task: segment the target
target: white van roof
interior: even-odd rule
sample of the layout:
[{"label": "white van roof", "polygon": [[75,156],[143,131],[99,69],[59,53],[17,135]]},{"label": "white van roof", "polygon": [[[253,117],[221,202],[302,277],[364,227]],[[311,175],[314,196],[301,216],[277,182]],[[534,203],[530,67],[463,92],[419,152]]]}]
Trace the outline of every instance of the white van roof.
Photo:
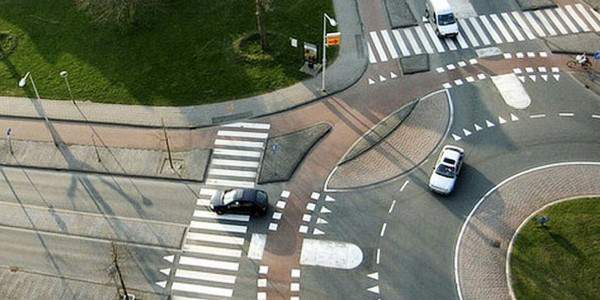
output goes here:
[{"label": "white van roof", "polygon": [[432,8],[435,12],[439,14],[440,13],[452,12],[452,9],[450,5],[447,0],[429,0],[431,4]]}]

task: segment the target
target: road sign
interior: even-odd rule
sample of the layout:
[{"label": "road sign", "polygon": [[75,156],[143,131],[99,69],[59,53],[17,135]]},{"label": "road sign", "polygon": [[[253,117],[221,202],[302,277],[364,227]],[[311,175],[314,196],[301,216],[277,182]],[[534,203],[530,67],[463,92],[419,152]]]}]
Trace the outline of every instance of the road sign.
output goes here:
[{"label": "road sign", "polygon": [[594,54],[594,59],[596,60],[600,60],[600,51],[596,51]]},{"label": "road sign", "polygon": [[298,40],[294,38],[290,38],[290,42],[292,47],[297,48],[298,46]]},{"label": "road sign", "polygon": [[341,42],[341,33],[339,32],[335,32],[333,33],[328,33],[326,36],[327,46],[336,46],[340,44]]}]

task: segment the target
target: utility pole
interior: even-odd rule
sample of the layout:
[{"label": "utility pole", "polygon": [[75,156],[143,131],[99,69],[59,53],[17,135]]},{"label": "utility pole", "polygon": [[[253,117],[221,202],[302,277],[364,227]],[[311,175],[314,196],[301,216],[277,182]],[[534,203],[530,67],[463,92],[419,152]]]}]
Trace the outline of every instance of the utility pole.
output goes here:
[{"label": "utility pole", "polygon": [[118,253],[115,242],[111,242],[113,264],[118,274],[120,281],[122,287],[125,295],[125,299],[128,300],[129,298],[128,292],[127,292],[126,288],[120,269],[118,262]]},{"label": "utility pole", "polygon": [[163,131],[167,149],[168,155],[168,159],[172,170],[175,171],[175,169],[173,163],[171,151],[168,137],[166,129],[163,118],[161,118],[162,128],[163,126]]}]

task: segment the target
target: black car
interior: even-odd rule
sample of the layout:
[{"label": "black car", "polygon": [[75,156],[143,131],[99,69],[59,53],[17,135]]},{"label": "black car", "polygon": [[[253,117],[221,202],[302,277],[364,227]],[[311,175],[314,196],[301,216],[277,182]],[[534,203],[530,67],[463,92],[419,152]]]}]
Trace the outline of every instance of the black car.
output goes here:
[{"label": "black car", "polygon": [[267,193],[261,190],[253,189],[230,189],[223,191],[218,191],[212,196],[211,200],[210,209],[216,213],[219,214],[229,213],[240,214],[265,215],[268,207],[268,197]]}]

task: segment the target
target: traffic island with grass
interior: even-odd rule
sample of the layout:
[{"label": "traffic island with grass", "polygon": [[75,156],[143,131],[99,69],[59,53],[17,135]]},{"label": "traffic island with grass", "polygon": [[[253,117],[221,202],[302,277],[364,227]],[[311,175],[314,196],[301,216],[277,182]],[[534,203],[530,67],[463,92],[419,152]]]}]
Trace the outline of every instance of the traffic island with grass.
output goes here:
[{"label": "traffic island with grass", "polygon": [[[285,87],[307,78],[306,74],[299,71],[303,64],[302,42],[321,45],[324,13],[334,17],[332,1],[290,0],[264,1],[271,3],[265,12],[263,22],[268,33],[268,47],[264,51],[257,42],[256,0],[193,1],[173,0],[140,1],[134,13],[128,11],[125,18],[110,19],[124,14],[93,14],[103,10],[100,6],[120,1],[56,0],[0,0],[0,32],[15,38],[3,39],[2,45],[14,49],[7,59],[0,59],[0,96],[24,96],[28,93],[17,86],[18,78],[31,71],[41,97],[47,99],[70,99],[64,80],[58,74],[63,70],[68,71],[73,95],[76,99],[108,103],[179,106],[210,103],[253,96]],[[327,52],[330,64],[336,50],[332,47]],[[290,46],[290,37],[298,39],[298,48]],[[17,41],[16,50],[9,45]]]},{"label": "traffic island with grass", "polygon": [[[515,240],[510,259],[510,269],[514,293],[517,299],[598,299],[600,292],[600,198],[584,198],[559,203],[550,207],[531,219],[522,227]],[[548,218],[545,227],[539,223],[543,215]]]}]

